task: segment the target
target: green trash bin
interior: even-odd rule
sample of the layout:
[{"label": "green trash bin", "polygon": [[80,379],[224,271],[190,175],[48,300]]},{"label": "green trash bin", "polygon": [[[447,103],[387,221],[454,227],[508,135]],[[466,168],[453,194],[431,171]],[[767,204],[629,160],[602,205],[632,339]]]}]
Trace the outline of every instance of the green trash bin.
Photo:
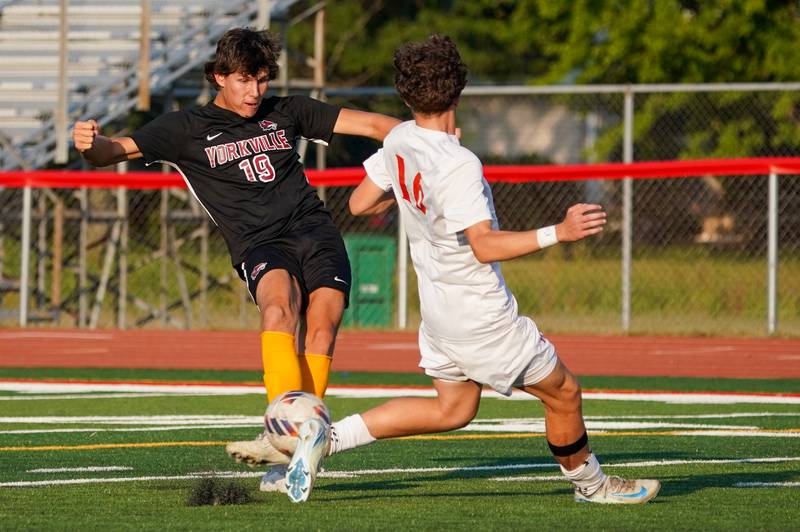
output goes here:
[{"label": "green trash bin", "polygon": [[394,301],[393,292],[396,258],[396,240],[390,237],[360,234],[351,234],[343,236],[351,264],[353,277],[349,307],[344,313],[343,325],[357,327],[392,326],[393,305]]}]

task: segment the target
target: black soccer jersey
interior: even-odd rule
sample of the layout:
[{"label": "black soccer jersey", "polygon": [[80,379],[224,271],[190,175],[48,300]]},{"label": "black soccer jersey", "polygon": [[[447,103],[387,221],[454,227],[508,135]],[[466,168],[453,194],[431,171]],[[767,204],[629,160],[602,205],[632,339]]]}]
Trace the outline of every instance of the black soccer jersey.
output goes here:
[{"label": "black soccer jersey", "polygon": [[302,224],[332,218],[308,182],[295,148],[299,137],[329,142],[340,108],[303,96],[280,97],[274,96],[263,100],[256,114],[249,119],[209,102],[204,107],[165,114],[152,121],[131,135],[148,165],[157,162],[168,163],[179,171],[190,189],[222,232],[235,266],[243,261],[248,250]]}]

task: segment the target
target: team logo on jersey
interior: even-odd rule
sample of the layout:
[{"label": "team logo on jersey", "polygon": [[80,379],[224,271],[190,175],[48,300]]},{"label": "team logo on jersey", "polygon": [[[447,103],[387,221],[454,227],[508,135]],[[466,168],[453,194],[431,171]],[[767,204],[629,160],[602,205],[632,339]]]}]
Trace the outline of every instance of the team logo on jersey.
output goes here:
[{"label": "team logo on jersey", "polygon": [[267,262],[263,262],[256,265],[251,272],[250,276],[253,281],[255,281],[259,273],[265,269],[267,265]]},{"label": "team logo on jersey", "polygon": [[267,131],[273,131],[277,130],[278,125],[276,123],[269,120],[262,120],[258,122],[258,123],[262,130]]}]

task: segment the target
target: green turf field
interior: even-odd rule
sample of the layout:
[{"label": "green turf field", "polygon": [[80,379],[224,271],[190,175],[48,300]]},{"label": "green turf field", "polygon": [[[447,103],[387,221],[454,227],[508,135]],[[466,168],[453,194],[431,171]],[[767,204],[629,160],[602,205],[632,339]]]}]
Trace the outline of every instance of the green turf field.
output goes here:
[{"label": "green turf field", "polygon": [[[243,395],[185,395],[123,391],[29,390],[23,392],[0,388],[0,524],[2,530],[180,529],[185,530],[352,530],[417,529],[627,530],[637,528],[668,530],[796,530],[800,521],[800,404],[797,397],[750,396],[751,402],[704,401],[674,402],[690,396],[671,393],[672,401],[592,399],[588,391],[584,409],[593,446],[608,474],[661,479],[663,486],[658,499],[643,507],[606,507],[573,503],[569,484],[560,478],[540,430],[542,408],[534,401],[485,398],[475,423],[466,429],[435,437],[386,441],[329,458],[309,502],[295,506],[283,495],[258,492],[258,471],[231,462],[222,449],[227,440],[252,438],[258,431],[264,398],[257,392]],[[118,380],[258,383],[258,374],[246,372],[0,369],[0,379]],[[800,381],[601,378],[582,378],[584,389],[752,392],[799,394]],[[355,384],[423,385],[428,381],[419,375],[344,374],[333,374],[332,394],[327,401],[336,419],[386,400],[379,398],[357,399],[338,396],[335,388]],[[200,476],[212,472],[249,491],[250,503],[224,506],[187,506],[187,501]]]}]

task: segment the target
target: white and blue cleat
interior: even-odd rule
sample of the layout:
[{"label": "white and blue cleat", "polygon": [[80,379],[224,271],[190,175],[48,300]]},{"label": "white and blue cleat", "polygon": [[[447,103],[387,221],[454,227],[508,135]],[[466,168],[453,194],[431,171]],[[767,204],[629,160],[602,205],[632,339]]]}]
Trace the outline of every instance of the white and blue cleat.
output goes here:
[{"label": "white and blue cleat", "polygon": [[297,447],[287,468],[286,475],[286,487],[288,496],[291,501],[297,503],[306,501],[310,496],[316,477],[329,446],[330,437],[329,432],[329,426],[318,419],[311,419],[300,425]]},{"label": "white and blue cleat", "polygon": [[286,478],[287,465],[280,464],[271,466],[269,470],[261,477],[259,488],[261,492],[280,492],[285,493],[287,492],[285,476]]},{"label": "white and blue cleat", "polygon": [[657,480],[644,479],[636,480],[625,480],[617,476],[607,476],[605,482],[597,491],[590,495],[583,494],[579,489],[576,489],[574,497],[576,502],[587,502],[603,504],[642,504],[647,502],[655,497],[659,491],[661,483]]}]

